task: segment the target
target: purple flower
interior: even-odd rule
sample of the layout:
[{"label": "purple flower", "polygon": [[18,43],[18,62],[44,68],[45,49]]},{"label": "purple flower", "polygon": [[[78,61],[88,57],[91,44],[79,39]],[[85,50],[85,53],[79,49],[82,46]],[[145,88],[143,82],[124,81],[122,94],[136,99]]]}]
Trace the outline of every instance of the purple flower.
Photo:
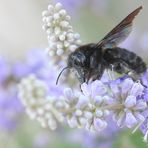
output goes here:
[{"label": "purple flower", "polygon": [[107,127],[104,131],[102,131],[100,135],[102,136],[100,137],[109,138],[111,139],[112,135],[116,136],[121,130],[117,125],[115,122],[114,120],[113,122],[112,115],[111,115],[107,118],[106,122],[107,120],[107,123],[109,123]]},{"label": "purple flower", "polygon": [[109,110],[103,108],[106,104],[106,100],[109,98],[106,96],[105,95],[107,91],[106,87],[101,81],[97,80],[89,84],[85,84],[87,83],[82,84],[81,87],[82,93],[77,94],[79,95],[74,95],[71,89],[65,89],[64,93],[65,95],[67,106],[69,106],[69,109],[73,108],[73,112],[71,114],[71,112],[66,114],[67,120],[70,127],[80,127],[84,128],[93,132],[95,131],[99,131],[98,132],[106,128],[107,126],[106,118],[109,114]]},{"label": "purple flower", "polygon": [[59,84],[57,87],[56,82],[56,80],[58,72],[57,70],[52,64],[49,58],[43,50],[34,50],[36,49],[29,51],[26,57],[24,62],[20,61],[19,61],[14,65],[12,69],[13,69],[12,73],[13,77],[14,77],[19,80],[22,78],[27,76],[31,74],[35,74],[35,75],[38,79],[42,80],[47,83],[47,84],[49,87],[49,94],[52,96],[58,96],[62,94],[62,90]]},{"label": "purple flower", "polygon": [[126,126],[129,128],[131,128],[136,125],[140,123],[145,119],[141,113],[146,107],[146,103],[141,99],[138,98],[142,97],[143,92],[144,88],[139,82],[137,83],[132,80],[133,79],[127,78],[129,79],[125,79],[122,83],[119,84],[113,83],[110,85],[112,93],[112,98],[109,100],[109,104],[113,106],[112,108],[114,113],[114,119],[117,123],[117,125],[121,127]]},{"label": "purple flower", "polygon": [[31,50],[31,52],[30,50],[25,58],[24,56],[24,61],[18,61],[10,66],[6,61],[5,59],[1,58],[0,59],[1,72],[0,75],[0,128],[4,130],[10,130],[14,129],[17,125],[19,120],[17,122],[18,117],[22,114],[23,110],[23,107],[19,100],[17,95],[18,91],[17,89],[18,81],[22,78],[31,74],[33,74],[39,79],[45,82],[48,86],[48,92],[50,96],[59,97],[62,93],[62,89],[60,85],[56,86],[55,81],[56,83],[57,73],[57,69],[51,66],[50,62],[45,53],[41,50]]},{"label": "purple flower", "polygon": [[11,67],[7,61],[3,58],[0,58],[0,65],[1,69],[0,76],[0,129],[6,131],[10,131],[14,129],[17,125],[17,123],[16,118],[22,113],[22,109],[23,109],[22,105],[20,101],[17,97],[17,83],[14,78],[15,77],[12,73],[12,65]]},{"label": "purple flower", "polygon": [[148,102],[148,88],[145,88],[143,98],[145,102]]},{"label": "purple flower", "polygon": [[76,131],[77,130],[73,131],[74,132],[68,134],[66,138],[67,140],[68,138],[68,141],[76,143],[80,143],[81,144],[83,148],[112,148],[113,146],[114,141],[115,139],[113,135],[110,135],[110,137],[106,137],[102,136],[102,133],[96,134],[98,133],[93,134],[95,133],[91,133],[87,131],[82,130]]},{"label": "purple flower", "polygon": [[142,77],[142,82],[144,85],[145,86],[144,93],[143,97],[145,102],[148,102],[148,71],[146,72],[145,73]]},{"label": "purple flower", "polygon": [[53,0],[56,2],[60,2],[68,12],[74,14],[79,8],[85,4],[85,0]]},{"label": "purple flower", "polygon": [[0,129],[6,131],[11,131],[16,128],[17,124],[17,120],[16,120],[18,117],[23,111],[23,107],[20,101],[17,97],[17,92],[15,87],[13,85],[13,88],[8,88],[10,89],[4,90],[0,89]]},{"label": "purple flower", "polygon": [[105,85],[100,81],[97,80],[95,81],[90,84],[89,85],[85,83],[81,85],[81,88],[84,95],[93,99],[97,96],[104,95],[105,95],[105,94],[107,90]]},{"label": "purple flower", "polygon": [[143,74],[142,79],[142,81],[144,85],[148,87],[148,71],[147,71]]},{"label": "purple flower", "polygon": [[38,75],[40,75],[40,74],[42,70],[42,69],[46,67],[48,63],[49,62],[47,57],[44,51],[36,49],[35,51],[35,49],[30,51],[29,51],[26,57],[25,56],[25,61],[17,61],[14,65],[12,69],[13,69],[12,72],[12,73],[15,77],[20,79],[21,78],[26,76],[32,73],[34,73]]}]

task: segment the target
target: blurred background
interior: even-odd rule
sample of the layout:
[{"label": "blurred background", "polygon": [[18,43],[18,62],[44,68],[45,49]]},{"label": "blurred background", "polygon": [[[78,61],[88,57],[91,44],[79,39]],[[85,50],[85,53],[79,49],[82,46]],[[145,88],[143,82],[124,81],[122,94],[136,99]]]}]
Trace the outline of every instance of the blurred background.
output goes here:
[{"label": "blurred background", "polygon": [[147,19],[148,9],[148,0],[126,0],[122,1],[108,0],[37,0],[0,0],[0,68],[0,148],[113,148],[145,148],[146,146],[142,141],[142,135],[139,131],[132,135],[130,131],[111,129],[100,135],[91,135],[84,131],[71,130],[66,127],[61,127],[57,130],[53,132],[46,129],[41,128],[39,124],[34,121],[31,121],[24,112],[24,109],[17,97],[17,85],[21,78],[32,72],[36,73],[41,70],[43,63],[45,57],[40,55],[48,45],[46,35],[42,30],[42,18],[41,14],[43,10],[47,9],[48,4],[51,3],[61,2],[72,17],[71,23],[75,31],[80,33],[83,43],[97,42],[126,16],[136,8],[142,5],[143,9],[134,21],[133,31],[129,37],[121,46],[135,52],[144,58],[144,59],[148,64],[148,23]]}]

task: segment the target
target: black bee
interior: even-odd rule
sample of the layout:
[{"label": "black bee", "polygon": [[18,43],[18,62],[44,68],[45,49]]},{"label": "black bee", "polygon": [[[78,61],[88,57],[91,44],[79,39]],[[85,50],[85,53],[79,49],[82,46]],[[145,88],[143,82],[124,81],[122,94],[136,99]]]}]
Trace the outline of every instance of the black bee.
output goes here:
[{"label": "black bee", "polygon": [[132,29],[132,24],[135,17],[140,11],[143,7],[141,6],[135,10],[124,19],[110,32],[99,42],[97,43],[92,43],[85,45],[81,46],[74,51],[74,52],[70,54],[68,58],[67,67],[64,68],[59,75],[57,79],[57,83],[60,76],[65,69],[72,69],[76,70],[78,78],[81,84],[82,83],[87,82],[90,80],[95,81],[93,80],[99,79],[101,78],[105,70],[106,69],[110,69],[118,73],[122,74],[126,74],[130,71],[131,71],[137,75],[139,75],[145,72],[147,68],[146,65],[141,58],[134,53],[122,48],[118,47],[117,45],[124,41],[129,35]]}]

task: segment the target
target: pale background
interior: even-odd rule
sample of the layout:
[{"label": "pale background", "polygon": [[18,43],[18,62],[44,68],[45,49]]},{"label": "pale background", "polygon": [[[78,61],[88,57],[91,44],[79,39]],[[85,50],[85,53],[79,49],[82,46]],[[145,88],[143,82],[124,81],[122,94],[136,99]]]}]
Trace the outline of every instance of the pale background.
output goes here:
[{"label": "pale background", "polygon": [[[47,4],[51,1],[49,0],[0,0],[0,55],[8,57],[11,59],[17,59],[23,56],[26,51],[33,48],[46,48],[47,44],[46,36],[41,27],[42,23],[41,12],[47,8]],[[108,3],[113,3],[114,8],[110,6],[110,12],[105,15],[109,15],[111,21],[109,25],[108,24],[101,29],[98,25],[98,30],[96,30],[97,26],[94,25],[103,24],[107,20],[99,21],[100,16],[93,20],[94,24],[91,21],[90,23],[93,27],[85,28],[88,26],[82,23],[79,19],[79,12],[75,12],[75,16],[73,20],[75,19],[74,25],[75,29],[81,33],[84,41],[89,41],[87,40],[95,41],[100,40],[96,38],[97,34],[98,33],[102,34],[98,37],[101,39],[101,35],[103,35],[108,31],[115,25],[130,12],[136,8],[140,5],[143,5],[144,8],[140,14],[136,19],[135,26],[140,33],[139,35],[143,34],[148,32],[148,20],[147,22],[148,14],[148,0],[124,0],[124,2],[120,1],[113,0],[109,0]],[[86,31],[88,29],[89,37],[85,36],[87,35]],[[92,17],[93,13],[91,12],[88,17]],[[81,8],[82,14],[85,9]],[[91,2],[94,0],[85,0]],[[85,20],[87,16],[84,16]],[[96,28],[93,31],[92,28]],[[79,24],[76,22],[79,21]],[[81,20],[83,19],[81,16]]]}]

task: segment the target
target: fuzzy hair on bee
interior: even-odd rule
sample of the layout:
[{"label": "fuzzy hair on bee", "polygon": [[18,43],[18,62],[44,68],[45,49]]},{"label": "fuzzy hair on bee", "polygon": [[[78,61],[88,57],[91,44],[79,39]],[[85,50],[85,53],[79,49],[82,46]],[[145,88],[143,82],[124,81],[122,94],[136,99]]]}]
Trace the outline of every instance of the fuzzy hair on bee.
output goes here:
[{"label": "fuzzy hair on bee", "polygon": [[127,74],[132,72],[135,75],[139,75],[145,72],[147,68],[146,64],[141,57],[140,57],[134,53],[126,49],[118,47],[118,45],[122,42],[128,37],[132,30],[133,21],[135,17],[140,11],[143,7],[141,6],[135,10],[131,13],[124,19],[113,29],[100,41],[97,43],[92,43],[80,46],[73,52],[69,55],[67,63],[67,67],[63,69],[57,79],[57,83],[58,83],[59,78],[62,73],[65,69],[73,69],[76,71],[78,79],[79,80],[81,84],[90,80],[94,81],[94,80],[98,79],[102,79],[101,78],[103,74],[106,69],[110,69],[118,73],[123,74]]}]

